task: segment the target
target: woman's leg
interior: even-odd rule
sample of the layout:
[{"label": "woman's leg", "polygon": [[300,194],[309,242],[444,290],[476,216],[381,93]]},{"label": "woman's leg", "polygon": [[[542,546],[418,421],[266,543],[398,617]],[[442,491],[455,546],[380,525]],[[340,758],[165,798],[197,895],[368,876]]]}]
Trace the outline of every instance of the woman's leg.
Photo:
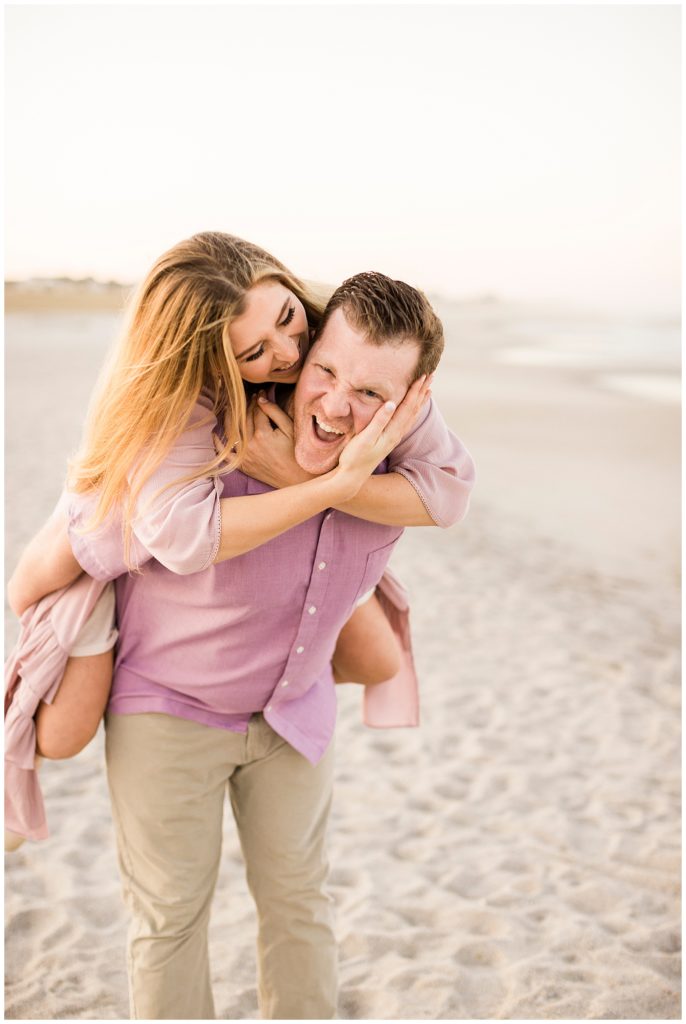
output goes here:
[{"label": "woman's leg", "polygon": [[111,685],[113,664],[113,650],[117,635],[115,624],[115,592],[113,583],[109,583],[103,590],[90,614],[81,628],[72,646],[63,677],[51,704],[41,702],[35,716],[37,753],[51,759],[69,758],[80,752],[95,735],[106,706]]},{"label": "woman's leg", "polygon": [[95,735],[107,703],[112,678],[113,652],[109,650],[102,654],[69,658],[62,681],[52,703],[41,702],[35,717],[37,753],[49,759],[69,758],[80,752]]},{"label": "woman's leg", "polygon": [[394,676],[401,668],[401,652],[398,640],[376,597],[372,597],[358,606],[351,617],[341,630],[332,660],[335,682],[354,682],[370,685],[386,681]]}]

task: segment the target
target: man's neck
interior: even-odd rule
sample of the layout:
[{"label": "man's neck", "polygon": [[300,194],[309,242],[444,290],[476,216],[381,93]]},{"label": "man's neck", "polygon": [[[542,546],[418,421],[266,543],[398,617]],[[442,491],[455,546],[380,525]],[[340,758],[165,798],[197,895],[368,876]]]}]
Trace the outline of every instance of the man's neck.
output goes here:
[{"label": "man's neck", "polygon": [[280,384],[276,383],[274,386],[275,403],[293,419],[293,411],[295,388],[294,384]]}]

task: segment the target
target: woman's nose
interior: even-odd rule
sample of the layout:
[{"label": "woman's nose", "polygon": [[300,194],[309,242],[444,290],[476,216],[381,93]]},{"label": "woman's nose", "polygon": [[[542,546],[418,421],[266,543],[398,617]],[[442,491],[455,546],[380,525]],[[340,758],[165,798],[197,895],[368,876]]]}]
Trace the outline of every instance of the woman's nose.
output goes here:
[{"label": "woman's nose", "polygon": [[274,346],[274,355],[277,361],[286,365],[290,365],[298,360],[299,356],[299,350],[297,342],[293,339],[286,335],[286,336],[280,334]]}]

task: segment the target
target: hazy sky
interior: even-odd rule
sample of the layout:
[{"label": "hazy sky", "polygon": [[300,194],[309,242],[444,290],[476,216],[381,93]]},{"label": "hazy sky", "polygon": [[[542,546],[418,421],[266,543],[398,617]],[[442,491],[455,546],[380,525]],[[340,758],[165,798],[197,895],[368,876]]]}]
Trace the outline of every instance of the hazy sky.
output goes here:
[{"label": "hazy sky", "polygon": [[136,280],[166,247],[197,230],[218,228],[263,244],[301,276],[335,282],[359,270],[376,269],[454,297],[490,291],[510,298],[556,300],[633,312],[675,313],[680,296],[680,11],[678,6],[583,6],[227,5],[207,6],[6,5],[6,277],[67,274]]}]

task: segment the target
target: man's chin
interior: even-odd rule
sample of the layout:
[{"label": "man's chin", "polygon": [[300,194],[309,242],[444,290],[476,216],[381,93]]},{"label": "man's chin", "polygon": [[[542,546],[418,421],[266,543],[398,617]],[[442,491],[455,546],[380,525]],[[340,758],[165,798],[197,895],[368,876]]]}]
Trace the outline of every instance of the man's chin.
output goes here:
[{"label": "man's chin", "polygon": [[340,453],[338,446],[335,453],[317,452],[312,452],[305,447],[296,445],[294,453],[296,462],[303,470],[311,475],[316,476],[322,475],[332,470],[337,466]]}]

